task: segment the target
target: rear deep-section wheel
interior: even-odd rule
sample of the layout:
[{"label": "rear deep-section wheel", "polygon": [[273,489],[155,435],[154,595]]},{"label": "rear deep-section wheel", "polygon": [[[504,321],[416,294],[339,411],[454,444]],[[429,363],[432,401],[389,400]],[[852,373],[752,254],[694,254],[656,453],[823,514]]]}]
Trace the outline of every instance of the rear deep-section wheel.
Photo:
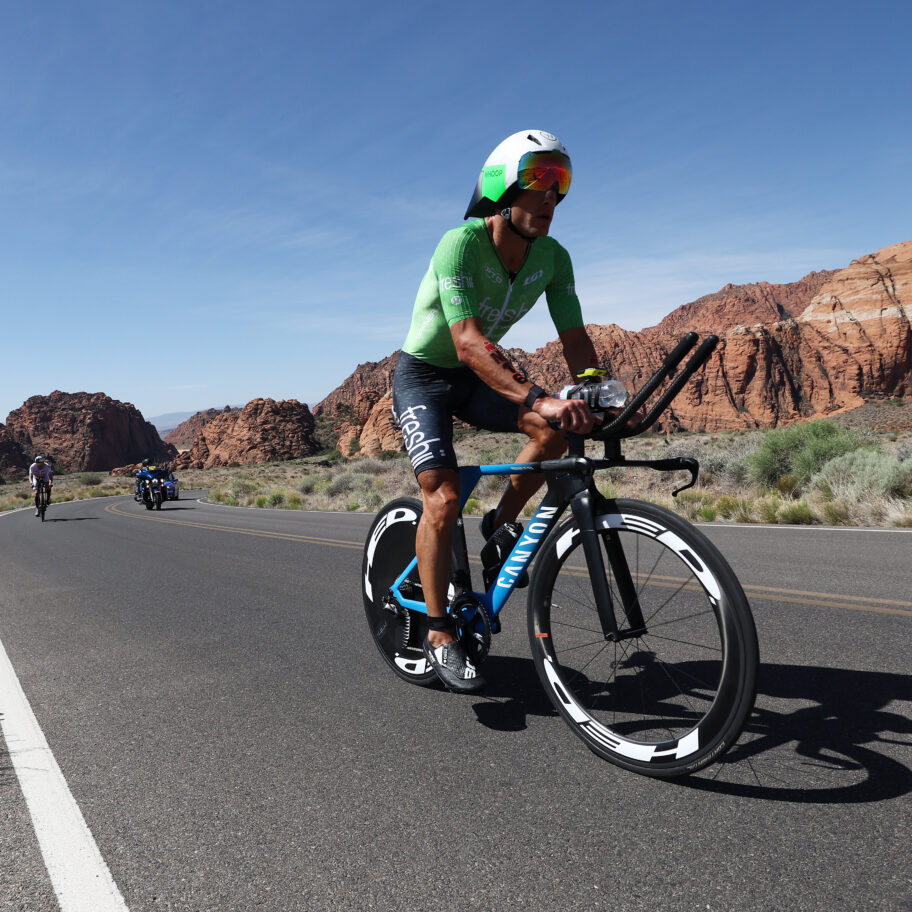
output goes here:
[{"label": "rear deep-section wheel", "polygon": [[145,504],[146,509],[150,511],[154,509],[154,504],[150,501],[144,501],[144,506]]},{"label": "rear deep-section wheel", "polygon": [[537,561],[528,603],[529,635],[537,671],[550,699],[571,728],[596,754],[626,769],[651,776],[668,777],[691,773],[718,759],[735,742],[754,703],[758,657],[756,633],[749,605],[737,578],[715,546],[693,526],[667,510],[641,501],[606,500],[595,518],[602,544],[605,570],[621,635],[615,640],[607,638],[597,612],[580,534],[572,518],[566,520],[550,535]]},{"label": "rear deep-section wheel", "polygon": [[[421,502],[413,498],[398,498],[387,504],[377,515],[368,534],[365,546],[362,573],[364,605],[370,632],[381,654],[397,675],[412,683],[427,686],[438,681],[437,676],[424,657],[422,643],[427,632],[426,615],[405,608],[394,596],[390,588],[414,558],[416,533],[422,510]],[[418,601],[424,600],[416,567],[400,587],[405,597]]]}]

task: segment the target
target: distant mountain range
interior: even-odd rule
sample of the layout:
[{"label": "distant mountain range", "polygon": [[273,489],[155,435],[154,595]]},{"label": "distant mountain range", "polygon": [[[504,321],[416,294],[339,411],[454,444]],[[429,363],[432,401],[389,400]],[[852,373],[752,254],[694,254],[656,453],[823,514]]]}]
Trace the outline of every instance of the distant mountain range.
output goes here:
[{"label": "distant mountain range", "polygon": [[[220,412],[224,409],[202,409],[202,410],[182,412],[174,412],[164,414],[145,419],[155,427],[162,439],[184,422],[194,416],[207,411],[216,411]],[[242,405],[234,405],[229,407],[235,409],[239,409],[243,407]]]},{"label": "distant mountain range", "polygon": [[198,413],[190,410],[189,412],[173,412],[152,417],[145,419],[156,428],[160,436],[165,437],[167,433],[175,428],[184,421]]}]

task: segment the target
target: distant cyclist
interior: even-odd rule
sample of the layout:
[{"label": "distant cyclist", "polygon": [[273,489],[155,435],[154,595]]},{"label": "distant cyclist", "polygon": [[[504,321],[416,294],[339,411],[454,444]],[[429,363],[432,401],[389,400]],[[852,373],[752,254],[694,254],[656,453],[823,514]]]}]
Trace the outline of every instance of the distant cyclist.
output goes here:
[{"label": "distant cyclist", "polygon": [[[459,511],[459,481],[452,439],[452,416],[491,432],[521,431],[530,438],[515,461],[531,462],[560,457],[566,446],[564,434],[547,423],[554,420],[562,430],[584,433],[592,429],[593,418],[584,401],[553,398],[515,369],[497,343],[544,293],[571,377],[597,365],[596,351],[584,326],[569,254],[548,235],[556,206],[567,194],[571,180],[571,161],[562,143],[550,133],[531,129],[511,135],[496,147],[484,164],[464,219],[472,220],[444,234],[418,290],[410,328],[396,366],[393,385],[393,409],[421,489],[423,510],[416,537],[418,567],[429,618],[424,654],[443,682],[454,691],[475,692],[485,684],[459,644],[446,611],[451,568],[450,533]],[[502,524],[513,521],[544,480],[541,475],[514,475],[496,510],[483,517],[482,532],[488,539]]]},{"label": "distant cyclist", "polygon": [[40,515],[40,511],[38,505],[38,485],[39,479],[44,480],[47,491],[47,504],[51,503],[51,492],[54,473],[52,468],[43,455],[36,455],[34,463],[30,466],[28,477],[34,492],[35,500],[36,516]]}]

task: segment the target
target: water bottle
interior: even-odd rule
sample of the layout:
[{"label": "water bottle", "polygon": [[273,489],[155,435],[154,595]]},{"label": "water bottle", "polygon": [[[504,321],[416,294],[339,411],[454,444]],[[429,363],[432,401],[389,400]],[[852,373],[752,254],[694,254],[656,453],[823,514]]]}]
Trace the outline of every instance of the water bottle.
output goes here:
[{"label": "water bottle", "polygon": [[583,399],[592,409],[622,408],[629,397],[623,382],[616,380],[604,380],[594,384],[575,384],[566,386],[559,391],[557,398],[566,399]]}]

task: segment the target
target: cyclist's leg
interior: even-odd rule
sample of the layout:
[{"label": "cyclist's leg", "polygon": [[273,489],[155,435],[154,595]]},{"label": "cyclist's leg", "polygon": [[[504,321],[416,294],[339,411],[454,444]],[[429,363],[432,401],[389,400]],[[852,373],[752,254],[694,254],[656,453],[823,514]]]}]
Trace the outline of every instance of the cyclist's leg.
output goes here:
[{"label": "cyclist's leg", "polygon": [[[477,382],[471,396],[457,412],[457,416],[476,427],[496,432],[523,432],[530,438],[516,458],[516,462],[533,462],[560,457],[566,448],[566,440],[563,434],[549,425],[546,420],[527,407],[511,402],[475,377]],[[510,476],[508,485],[495,512],[493,530],[507,522],[515,521],[523,508],[544,482],[543,475],[520,474]]]},{"label": "cyclist's leg", "polygon": [[[534,462],[558,458],[564,453],[567,443],[563,434],[549,425],[546,420],[523,405],[520,409],[519,429],[528,435],[529,440],[517,456],[517,462]],[[510,476],[508,485],[501,499],[494,517],[493,529],[504,523],[515,521],[526,504],[541,487],[544,483],[544,476],[540,474],[522,474]]]},{"label": "cyclist's leg", "polygon": [[[417,529],[415,542],[418,569],[429,617],[446,617],[447,593],[451,571],[451,532],[459,513],[459,484],[456,458],[452,443],[452,417],[455,402],[460,398],[459,388],[465,384],[465,370],[438,368],[403,352],[399,358],[393,380],[393,417],[402,430],[403,439],[421,490],[423,511]],[[430,630],[429,641],[435,648],[456,638],[451,630]]]},{"label": "cyclist's leg", "polygon": [[[423,510],[416,534],[416,557],[429,618],[445,618],[447,606],[447,592],[451,576],[451,532],[458,516],[460,491],[458,473],[451,469],[432,469],[419,473],[418,480],[421,489]],[[451,642],[455,639],[455,632],[452,628],[439,630],[431,629],[428,634],[428,641],[435,647]]]}]

